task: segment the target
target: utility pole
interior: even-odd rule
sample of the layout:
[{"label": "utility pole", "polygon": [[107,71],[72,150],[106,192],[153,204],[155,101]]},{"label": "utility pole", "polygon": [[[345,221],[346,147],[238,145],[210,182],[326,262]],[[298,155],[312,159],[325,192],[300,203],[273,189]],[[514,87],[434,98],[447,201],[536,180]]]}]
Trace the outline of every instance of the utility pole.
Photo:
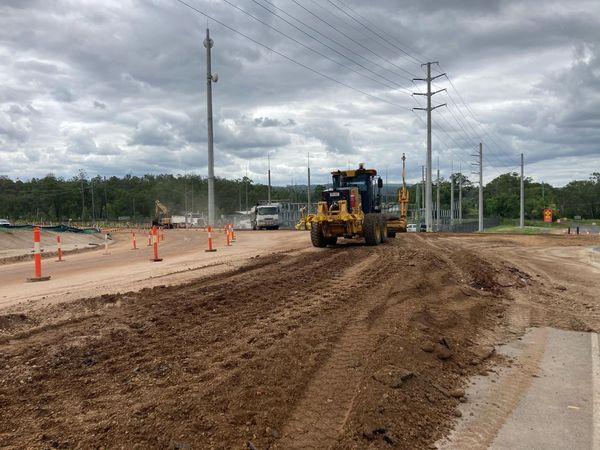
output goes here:
[{"label": "utility pole", "polygon": [[437,178],[436,189],[436,231],[440,232],[440,179],[439,158],[438,156]]},{"label": "utility pole", "polygon": [[460,163],[459,166],[459,196],[458,215],[459,223],[462,224],[462,188],[463,180],[462,167],[462,163]]},{"label": "utility pole", "polygon": [[479,205],[478,209],[479,217],[479,232],[483,232],[484,227],[483,222],[483,167],[483,147],[481,142],[479,148],[479,160],[480,164],[479,169]]},{"label": "utility pole", "polygon": [[91,187],[91,191],[92,209],[92,221],[95,226],[95,207],[94,190],[93,177],[90,181]]},{"label": "utility pole", "polygon": [[270,206],[271,202],[271,180],[270,161],[270,154],[268,153],[268,196],[268,203]]},{"label": "utility pole", "polygon": [[81,185],[82,205],[82,212],[81,217],[82,223],[84,220],[85,206],[84,187],[84,177],[82,173],[80,173],[81,179]]},{"label": "utility pole", "polygon": [[108,218],[107,199],[107,186],[106,177],[104,177],[104,200],[105,218],[106,222],[108,222]]},{"label": "utility pole", "polygon": [[386,205],[387,205],[388,201],[388,167],[386,164],[385,173],[385,192],[384,197]]},{"label": "utility pole", "polygon": [[248,167],[246,168],[245,183],[245,209],[247,213],[248,211]]},{"label": "utility pole", "polygon": [[450,179],[451,183],[450,200],[450,226],[452,227],[454,224],[454,215],[455,211],[454,198],[454,180],[453,165],[453,161],[451,164],[451,175]]},{"label": "utility pole", "polygon": [[213,138],[213,126],[212,103],[212,83],[218,81],[218,75],[211,72],[211,49],[215,43],[210,37],[208,27],[206,30],[206,37],[203,43],[205,48],[207,49],[207,110],[208,144],[208,225],[213,226],[214,224],[214,212],[215,208],[214,195],[214,161]]},{"label": "utility pole", "polygon": [[521,166],[520,189],[520,228],[524,228],[524,156],[522,152],[521,155]]},{"label": "utility pole", "polygon": [[478,163],[479,168],[478,172],[475,173],[479,175],[479,193],[478,216],[478,231],[482,233],[484,228],[483,225],[483,147],[481,142],[479,145],[479,151],[478,155],[471,155],[477,157],[478,157]]},{"label": "utility pole", "polygon": [[422,172],[421,191],[421,203],[420,207],[423,211],[425,208],[425,168],[422,164]]},{"label": "utility pole", "polygon": [[546,208],[544,190],[544,183],[543,181],[541,182],[542,186],[542,205],[545,209]]},{"label": "utility pole", "polygon": [[420,196],[420,183],[416,183],[415,186],[416,190],[415,199],[415,205],[414,218],[415,222],[419,222],[419,217],[420,201],[421,203]]},{"label": "utility pole", "polygon": [[427,81],[427,93],[413,93],[413,95],[423,95],[427,96],[427,108],[413,108],[413,110],[422,110],[427,111],[427,147],[426,170],[426,184],[425,197],[426,221],[427,231],[430,232],[432,225],[432,135],[432,128],[431,113],[433,110],[446,105],[444,104],[438,105],[434,107],[431,106],[431,97],[446,89],[442,89],[432,92],[431,89],[431,82],[436,79],[446,75],[444,74],[440,74],[434,77],[431,76],[431,64],[438,64],[438,62],[428,62],[420,66],[427,66],[427,79],[416,78],[412,81]]},{"label": "utility pole", "polygon": [[308,152],[307,154],[307,173],[308,177],[307,192],[307,214],[311,214],[311,189],[310,168],[310,156]]}]

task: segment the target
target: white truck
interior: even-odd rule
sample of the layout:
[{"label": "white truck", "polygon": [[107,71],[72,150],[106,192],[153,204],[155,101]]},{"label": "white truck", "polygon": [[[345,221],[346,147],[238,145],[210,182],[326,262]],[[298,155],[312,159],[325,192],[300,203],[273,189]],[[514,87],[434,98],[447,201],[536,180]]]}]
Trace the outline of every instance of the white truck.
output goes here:
[{"label": "white truck", "polygon": [[273,203],[269,205],[258,205],[252,208],[251,220],[252,228],[253,230],[262,229],[268,229],[277,230],[280,226],[281,223],[280,218],[280,205],[276,203]]}]

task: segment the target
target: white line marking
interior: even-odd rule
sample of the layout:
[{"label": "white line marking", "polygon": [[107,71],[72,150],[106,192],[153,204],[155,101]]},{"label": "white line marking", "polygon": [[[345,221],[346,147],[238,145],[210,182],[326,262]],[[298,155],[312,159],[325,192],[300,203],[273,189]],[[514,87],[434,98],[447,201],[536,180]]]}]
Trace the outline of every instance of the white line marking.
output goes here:
[{"label": "white line marking", "polygon": [[592,388],[593,390],[592,395],[593,421],[592,425],[593,429],[592,442],[592,450],[600,450],[600,344],[599,335],[596,333],[591,333],[592,368]]}]

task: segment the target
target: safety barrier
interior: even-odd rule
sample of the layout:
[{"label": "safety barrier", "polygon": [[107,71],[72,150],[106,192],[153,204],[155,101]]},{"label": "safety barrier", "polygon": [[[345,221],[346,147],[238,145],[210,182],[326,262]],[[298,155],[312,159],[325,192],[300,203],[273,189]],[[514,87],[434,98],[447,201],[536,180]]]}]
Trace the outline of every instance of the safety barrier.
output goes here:
[{"label": "safety barrier", "polygon": [[40,228],[35,226],[34,231],[34,270],[35,276],[26,279],[29,282],[46,281],[50,279],[50,276],[42,276],[41,256],[40,237]]},{"label": "safety barrier", "polygon": [[[48,280],[52,277],[42,275],[42,263],[41,230],[37,226],[34,230],[34,250],[35,272],[34,276],[27,278],[27,281],[43,281]],[[229,223],[221,227],[215,228],[208,226],[205,230],[207,233],[207,241],[208,247],[204,252],[216,252],[215,243],[213,236],[214,231],[225,233],[225,239],[227,247],[232,247],[235,240],[235,233],[233,224]],[[158,227],[154,226],[148,230],[149,245],[153,247],[150,261],[155,262],[164,261],[159,255],[159,243],[165,239],[165,232]],[[132,230],[122,235],[129,235],[131,243],[130,250],[139,250],[137,243],[137,234],[147,232],[141,228]],[[102,248],[103,247],[103,255],[109,255],[118,251],[113,252],[109,245],[112,238],[110,233],[105,230]],[[57,248],[57,255],[55,261],[58,262],[66,261],[63,253],[61,235],[56,235]],[[117,245],[116,249],[123,248]]]},{"label": "safety barrier", "polygon": [[158,251],[158,234],[156,226],[152,226],[152,240],[153,244],[154,258],[150,260],[154,262],[158,262],[162,261],[162,258],[159,258]]},{"label": "safety barrier", "polygon": [[207,229],[208,235],[208,249],[205,250],[205,252],[216,252],[217,250],[213,248],[212,235],[212,227],[210,226],[209,225]]}]

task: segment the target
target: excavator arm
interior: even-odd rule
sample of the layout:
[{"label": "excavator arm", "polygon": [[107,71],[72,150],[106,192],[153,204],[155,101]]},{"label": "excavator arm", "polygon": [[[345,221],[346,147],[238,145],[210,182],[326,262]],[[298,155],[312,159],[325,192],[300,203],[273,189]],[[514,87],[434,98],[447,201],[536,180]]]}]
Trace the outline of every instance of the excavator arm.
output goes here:
[{"label": "excavator arm", "polygon": [[406,227],[407,219],[407,211],[409,200],[409,194],[406,183],[405,176],[405,162],[406,158],[404,153],[402,159],[402,188],[398,192],[398,198],[400,209],[400,219]]}]

